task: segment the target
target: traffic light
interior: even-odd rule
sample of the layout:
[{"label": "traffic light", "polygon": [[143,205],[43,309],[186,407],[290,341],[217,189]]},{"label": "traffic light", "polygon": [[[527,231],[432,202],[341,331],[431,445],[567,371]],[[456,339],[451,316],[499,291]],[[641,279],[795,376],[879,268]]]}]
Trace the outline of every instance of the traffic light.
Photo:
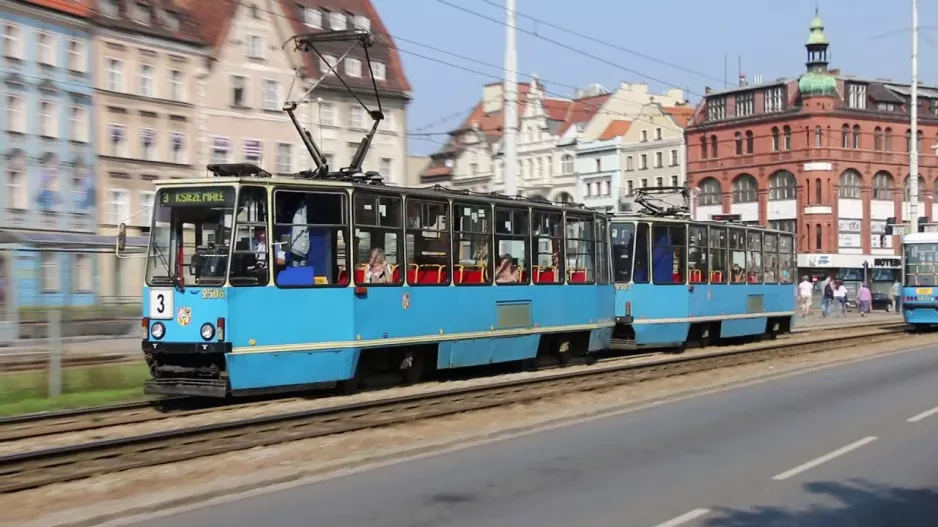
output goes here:
[{"label": "traffic light", "polygon": [[893,235],[893,226],[896,222],[896,218],[894,217],[888,217],[885,229],[885,234],[888,235]]}]

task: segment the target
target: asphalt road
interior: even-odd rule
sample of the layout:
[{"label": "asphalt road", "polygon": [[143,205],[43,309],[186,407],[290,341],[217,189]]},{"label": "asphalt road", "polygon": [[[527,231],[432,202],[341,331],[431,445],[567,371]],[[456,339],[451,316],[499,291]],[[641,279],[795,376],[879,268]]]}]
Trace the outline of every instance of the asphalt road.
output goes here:
[{"label": "asphalt road", "polygon": [[426,526],[469,527],[561,527],[792,526],[804,527],[867,526],[938,526],[938,408],[938,378],[938,350],[904,353],[659,405],[652,408],[478,446],[443,455],[428,457],[138,523],[145,527],[194,526],[363,527]]}]

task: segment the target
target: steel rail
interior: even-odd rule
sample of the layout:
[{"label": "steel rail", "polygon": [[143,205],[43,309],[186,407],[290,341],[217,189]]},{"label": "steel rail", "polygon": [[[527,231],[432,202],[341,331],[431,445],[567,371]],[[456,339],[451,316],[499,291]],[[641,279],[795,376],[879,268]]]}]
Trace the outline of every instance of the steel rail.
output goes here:
[{"label": "steel rail", "polygon": [[773,343],[750,348],[690,356],[669,357],[643,364],[624,364],[463,388],[265,416],[159,432],[132,437],[69,445],[0,457],[0,493],[9,493],[109,473],[158,465],[298,440],[314,438],[560,396],[570,393],[606,389],[655,379],[759,362],[770,359],[832,350],[856,345],[892,341],[905,334],[901,328],[894,328],[794,343]]}]

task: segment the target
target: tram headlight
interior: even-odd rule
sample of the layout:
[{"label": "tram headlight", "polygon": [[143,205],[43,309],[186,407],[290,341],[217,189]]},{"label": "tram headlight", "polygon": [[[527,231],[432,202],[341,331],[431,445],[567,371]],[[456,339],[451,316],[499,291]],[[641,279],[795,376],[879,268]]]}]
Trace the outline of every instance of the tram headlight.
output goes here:
[{"label": "tram headlight", "polygon": [[162,339],[165,334],[165,326],[161,322],[157,322],[153,324],[151,330],[151,334],[153,338],[158,339]]},{"label": "tram headlight", "polygon": [[215,334],[215,329],[213,325],[209,323],[206,323],[201,326],[200,333],[203,339],[207,341],[212,339]]}]

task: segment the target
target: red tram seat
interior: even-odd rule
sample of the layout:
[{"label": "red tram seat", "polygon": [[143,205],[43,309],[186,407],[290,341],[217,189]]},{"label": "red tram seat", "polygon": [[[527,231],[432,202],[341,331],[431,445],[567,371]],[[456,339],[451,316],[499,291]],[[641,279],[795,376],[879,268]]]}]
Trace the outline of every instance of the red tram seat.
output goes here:
[{"label": "red tram seat", "polygon": [[461,284],[480,284],[484,283],[484,267],[480,265],[455,265],[454,279],[454,283]]},{"label": "red tram seat", "polygon": [[426,264],[418,266],[417,281],[421,284],[440,284],[445,282],[448,277],[443,265],[437,264]]},{"label": "red tram seat", "polygon": [[690,282],[696,284],[704,283],[702,271],[698,269],[694,269],[690,271]]},{"label": "red tram seat", "polygon": [[520,274],[520,282],[522,283],[526,283],[528,279],[528,272],[523,268],[519,268]]},{"label": "red tram seat", "polygon": [[418,283],[419,265],[412,263],[408,264],[407,273],[407,283],[412,284]]},{"label": "red tram seat", "polygon": [[552,266],[544,266],[546,267],[535,268],[535,275],[537,283],[543,283],[547,284],[552,283],[557,283],[556,274],[556,268]]},{"label": "red tram seat", "polygon": [[365,273],[367,268],[367,264],[360,264],[355,268],[354,275],[356,284],[365,284]]},{"label": "red tram seat", "polygon": [[570,271],[569,282],[572,283],[583,283],[587,282],[588,274],[586,268],[575,268]]},{"label": "red tram seat", "polygon": [[348,279],[347,271],[345,268],[341,268],[339,271],[337,284],[346,284]]},{"label": "red tram seat", "polygon": [[711,283],[722,283],[723,279],[722,272],[720,271],[712,271],[711,274]]},{"label": "red tram seat", "polygon": [[683,277],[682,277],[681,273],[677,272],[674,272],[672,276],[673,283],[683,283],[684,281]]},{"label": "red tram seat", "polygon": [[392,265],[392,279],[393,283],[397,284],[400,283],[401,279],[401,274],[400,269],[398,265]]}]

